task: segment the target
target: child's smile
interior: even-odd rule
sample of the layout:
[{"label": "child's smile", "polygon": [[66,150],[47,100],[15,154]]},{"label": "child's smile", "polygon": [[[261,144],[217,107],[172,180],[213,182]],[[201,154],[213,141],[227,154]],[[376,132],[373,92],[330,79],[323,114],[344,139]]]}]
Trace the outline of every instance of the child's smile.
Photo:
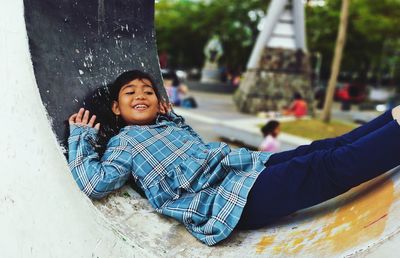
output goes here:
[{"label": "child's smile", "polygon": [[135,109],[139,111],[142,111],[148,108],[148,106],[144,104],[138,104],[134,106]]},{"label": "child's smile", "polygon": [[118,101],[114,101],[112,108],[115,115],[120,115],[127,125],[146,125],[154,123],[155,120],[159,111],[159,103],[156,95],[152,85],[150,81],[146,79],[135,79],[122,87],[119,93],[118,97]]}]

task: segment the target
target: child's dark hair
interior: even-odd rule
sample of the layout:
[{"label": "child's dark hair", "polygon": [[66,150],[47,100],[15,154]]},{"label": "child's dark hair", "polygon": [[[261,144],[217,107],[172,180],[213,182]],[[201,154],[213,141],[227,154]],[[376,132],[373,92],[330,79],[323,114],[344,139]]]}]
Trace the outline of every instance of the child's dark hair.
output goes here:
[{"label": "child's dark hair", "polygon": [[172,86],[176,87],[179,86],[180,82],[180,81],[175,71],[171,70],[162,70],[162,76],[164,80],[172,80]]},{"label": "child's dark hair", "polygon": [[261,131],[264,137],[266,137],[268,135],[272,134],[277,127],[279,127],[280,123],[277,121],[275,120],[271,120],[265,124],[261,129]]},{"label": "child's dark hair", "polygon": [[153,79],[150,74],[137,70],[130,70],[132,71],[127,71],[118,76],[114,82],[112,84],[108,85],[109,90],[111,99],[112,100],[118,101],[119,92],[122,87],[131,81],[137,79],[141,80],[146,79],[150,81],[154,90],[158,100],[160,100],[160,96],[157,88]]},{"label": "child's dark hair", "polygon": [[295,92],[293,96],[294,99],[297,100],[298,100],[302,99],[302,95],[298,92]]}]

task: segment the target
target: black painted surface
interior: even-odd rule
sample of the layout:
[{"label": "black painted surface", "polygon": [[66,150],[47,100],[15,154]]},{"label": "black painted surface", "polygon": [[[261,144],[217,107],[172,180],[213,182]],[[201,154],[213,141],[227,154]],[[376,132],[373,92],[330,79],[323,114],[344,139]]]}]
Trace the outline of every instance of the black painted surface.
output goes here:
[{"label": "black painted surface", "polygon": [[139,69],[152,74],[162,95],[167,96],[162,86],[157,54],[154,29],[154,0],[92,0],[88,1],[54,0],[24,0],[25,8],[25,16],[34,71],[42,100],[52,120],[52,126],[61,144],[65,146],[68,133],[67,118],[81,107],[85,106],[97,114],[105,128],[112,127],[115,122],[108,109],[109,101],[104,85],[112,82],[123,70]]}]

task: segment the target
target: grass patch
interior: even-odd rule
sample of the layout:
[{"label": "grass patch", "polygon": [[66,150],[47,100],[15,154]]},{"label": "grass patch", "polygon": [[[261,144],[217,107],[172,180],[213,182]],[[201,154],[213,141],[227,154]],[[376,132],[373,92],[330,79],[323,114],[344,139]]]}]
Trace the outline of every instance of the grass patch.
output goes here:
[{"label": "grass patch", "polygon": [[320,120],[314,119],[304,119],[286,122],[281,122],[281,131],[290,134],[310,139],[315,140],[334,137],[339,136],[350,131],[359,126],[356,124],[348,123],[332,120],[327,124]]}]

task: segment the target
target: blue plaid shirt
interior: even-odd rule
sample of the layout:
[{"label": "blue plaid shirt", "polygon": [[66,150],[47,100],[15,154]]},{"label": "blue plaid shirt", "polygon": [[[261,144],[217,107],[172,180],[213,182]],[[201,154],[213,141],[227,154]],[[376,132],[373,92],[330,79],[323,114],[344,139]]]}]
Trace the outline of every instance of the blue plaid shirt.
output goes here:
[{"label": "blue plaid shirt", "polygon": [[101,198],[124,185],[130,175],[134,177],[135,181],[144,191],[151,205],[160,213],[174,218],[183,223],[189,232],[201,241],[208,245],[213,245],[228,237],[238,222],[246,202],[247,196],[259,173],[264,170],[266,162],[271,154],[264,152],[254,152],[243,148],[232,150],[226,143],[204,143],[191,127],[185,124],[182,117],[171,112],[166,116],[159,116],[154,125],[138,126],[127,126],[109,141],[106,151],[101,159],[94,149],[98,131],[92,128],[74,125],[70,127],[69,148],[69,165],[75,180],[82,191],[90,197],[96,199]]}]

